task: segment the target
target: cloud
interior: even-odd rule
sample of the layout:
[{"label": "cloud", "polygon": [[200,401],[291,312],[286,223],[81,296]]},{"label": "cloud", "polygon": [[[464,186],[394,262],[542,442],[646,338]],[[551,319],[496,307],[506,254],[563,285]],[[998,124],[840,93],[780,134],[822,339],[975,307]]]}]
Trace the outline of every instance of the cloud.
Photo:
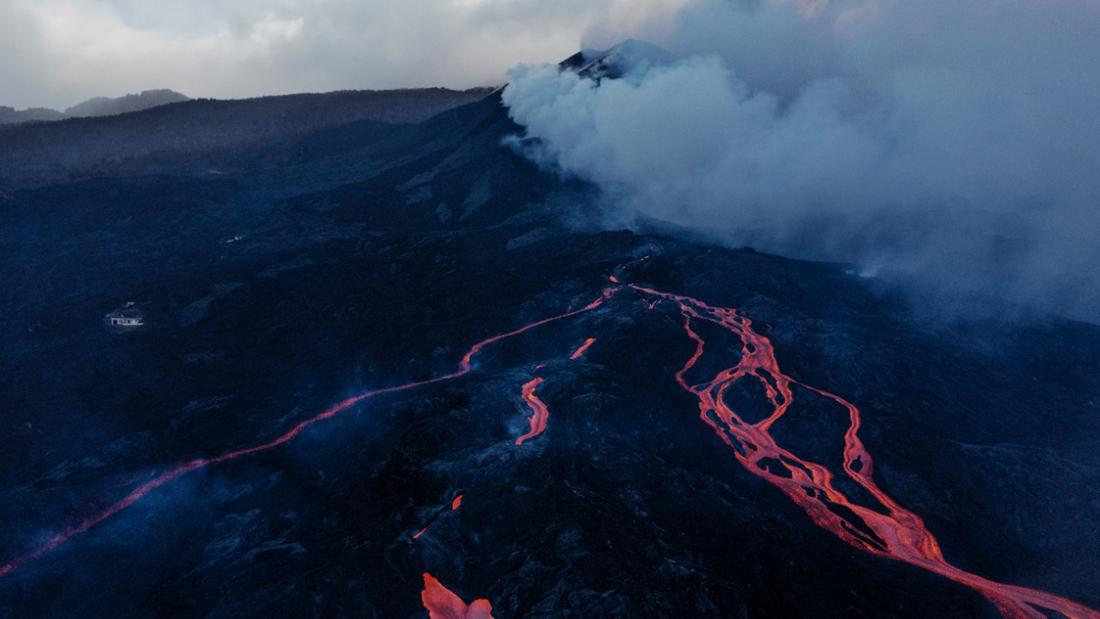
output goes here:
[{"label": "cloud", "polygon": [[960,0],[742,1],[696,0],[680,8],[672,21],[641,22],[636,32],[673,52],[678,60],[655,66],[644,62],[622,79],[596,82],[546,65],[514,68],[504,96],[511,114],[541,145],[540,155],[567,172],[597,183],[619,208],[613,214],[656,218],[703,231],[724,242],[798,256],[856,262],[869,271],[887,272],[922,283],[921,290],[1002,300],[1097,320],[1100,314],[1100,138],[1100,69],[1090,60],[1100,56],[1100,4],[1084,0]]},{"label": "cloud", "polygon": [[664,6],[679,7],[685,0],[655,0],[643,3],[617,0],[265,0],[3,0],[0,7],[0,105],[66,107],[91,96],[115,95],[158,87],[174,88],[192,96],[233,97],[335,89],[434,86],[464,87],[502,83],[506,69],[517,62],[542,62],[572,55],[593,23],[616,23],[632,27]]}]

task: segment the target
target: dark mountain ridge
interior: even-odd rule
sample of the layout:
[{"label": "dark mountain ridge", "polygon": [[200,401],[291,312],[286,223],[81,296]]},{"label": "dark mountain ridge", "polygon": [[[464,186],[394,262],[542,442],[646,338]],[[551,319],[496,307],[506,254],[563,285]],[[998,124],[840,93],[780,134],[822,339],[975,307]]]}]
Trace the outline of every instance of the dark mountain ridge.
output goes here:
[{"label": "dark mountain ridge", "polygon": [[98,97],[90,99],[66,109],[63,114],[68,117],[84,117],[107,116],[139,111],[173,103],[188,101],[190,97],[169,89],[146,90],[136,94],[129,94],[119,97]]},{"label": "dark mountain ridge", "polygon": [[7,106],[0,106],[0,125],[41,121],[53,121],[65,118],[64,113],[48,108],[31,108],[20,110]]},{"label": "dark mountain ridge", "polygon": [[186,95],[167,89],[155,89],[113,98],[109,97],[95,97],[61,111],[48,108],[31,108],[20,110],[5,106],[0,106],[0,125],[32,122],[37,121],[56,121],[68,118],[107,116],[139,111],[163,105],[190,100]]},{"label": "dark mountain ridge", "polygon": [[0,191],[98,177],[137,175],[163,169],[198,174],[212,172],[203,163],[207,154],[251,148],[279,149],[279,144],[326,127],[334,127],[357,121],[388,123],[417,123],[443,111],[485,97],[490,89],[458,91],[433,88],[385,91],[344,91],[328,93],[276,96],[237,100],[191,100],[118,116],[69,119],[59,122],[0,126]]}]

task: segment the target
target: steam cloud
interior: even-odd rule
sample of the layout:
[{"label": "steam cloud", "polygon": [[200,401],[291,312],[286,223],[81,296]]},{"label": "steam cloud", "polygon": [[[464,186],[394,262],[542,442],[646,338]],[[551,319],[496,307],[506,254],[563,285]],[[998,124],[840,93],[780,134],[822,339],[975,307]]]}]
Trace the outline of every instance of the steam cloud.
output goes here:
[{"label": "steam cloud", "polygon": [[623,79],[595,81],[550,65],[513,68],[503,97],[511,115],[539,143],[532,155],[600,186],[614,205],[608,218],[659,219],[704,232],[726,243],[799,256],[859,263],[865,271],[897,274],[953,298],[990,298],[1095,321],[1100,319],[1100,14],[1100,3],[1089,0],[847,0],[690,0],[672,21],[657,20],[633,33],[673,52],[673,60],[651,63],[636,44],[623,49],[636,57]]}]

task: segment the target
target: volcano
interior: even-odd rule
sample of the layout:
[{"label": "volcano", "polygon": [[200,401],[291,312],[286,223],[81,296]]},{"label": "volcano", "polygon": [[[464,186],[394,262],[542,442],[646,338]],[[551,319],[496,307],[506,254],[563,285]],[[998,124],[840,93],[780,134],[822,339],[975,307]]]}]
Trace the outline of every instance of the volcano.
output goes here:
[{"label": "volcano", "polygon": [[[41,143],[59,131],[80,131],[82,143],[133,132],[183,130],[209,102],[190,102],[118,116],[0,129],[0,151],[26,165],[0,169],[3,342],[0,363],[5,448],[0,454],[0,617],[756,617],[1100,617],[1100,327],[1053,317],[1019,324],[921,313],[886,282],[855,276],[850,265],[802,261],[705,243],[655,224],[630,231],[599,229],[597,188],[533,163],[510,145],[524,129],[510,120],[498,93],[432,90],[379,99],[368,114],[335,98],[318,98],[299,131],[244,131],[230,140],[115,157],[110,164],[69,167]],[[631,46],[569,59],[561,67],[614,79]],[[105,328],[103,317],[119,307],[140,308],[144,323],[126,330]],[[271,101],[235,102],[234,115],[268,114]],[[410,108],[433,111],[428,119],[404,117]]]}]

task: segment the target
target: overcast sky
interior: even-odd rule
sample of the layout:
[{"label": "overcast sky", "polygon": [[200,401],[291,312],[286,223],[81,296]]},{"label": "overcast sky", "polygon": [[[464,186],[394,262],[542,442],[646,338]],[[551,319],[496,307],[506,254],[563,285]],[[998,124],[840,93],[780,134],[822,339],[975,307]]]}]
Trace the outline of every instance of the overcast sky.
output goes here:
[{"label": "overcast sky", "polygon": [[293,92],[436,85],[463,87],[501,83],[507,68],[520,62],[555,61],[574,52],[586,37],[597,42],[619,36],[607,30],[630,32],[636,19],[675,9],[683,0],[59,0],[0,0],[0,105],[66,107],[93,96],[123,94],[151,88],[173,88],[193,97],[240,97]]}]

